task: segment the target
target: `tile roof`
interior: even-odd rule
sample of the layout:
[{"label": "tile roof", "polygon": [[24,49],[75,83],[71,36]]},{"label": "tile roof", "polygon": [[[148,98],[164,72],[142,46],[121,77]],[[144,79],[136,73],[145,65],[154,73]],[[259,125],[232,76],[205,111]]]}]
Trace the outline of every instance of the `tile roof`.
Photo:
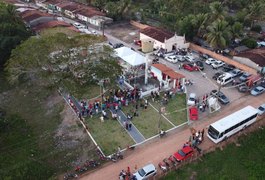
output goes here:
[{"label": "tile roof", "polygon": [[152,66],[158,69],[162,72],[170,71],[173,69],[171,69],[165,65],[163,64],[153,64]]},{"label": "tile roof", "polygon": [[237,54],[236,56],[248,58],[249,59],[257,64],[262,67],[265,67],[265,47],[261,47],[263,48],[259,48],[250,50]]},{"label": "tile roof", "polygon": [[155,27],[147,27],[140,31],[141,33],[146,35],[154,39],[163,43],[164,43],[165,39],[168,39],[174,36],[174,33],[168,31]]},{"label": "tile roof", "polygon": [[158,69],[163,73],[167,75],[173,79],[184,78],[185,76],[181,74],[176,72],[172,69],[163,64],[153,64],[152,66]]},{"label": "tile roof", "polygon": [[55,5],[60,3],[64,3],[67,1],[61,0],[46,0],[46,1],[42,3],[46,4],[50,4]]},{"label": "tile roof", "polygon": [[172,70],[169,71],[164,72],[164,74],[165,74],[172,78],[173,79],[184,78],[185,76]]},{"label": "tile roof", "polygon": [[37,10],[27,10],[19,14],[24,21],[29,22],[40,17],[51,17],[51,15],[46,13],[41,12]]},{"label": "tile roof", "polygon": [[53,20],[55,21],[51,21],[44,23],[38,25],[33,28],[34,31],[40,31],[44,29],[58,27],[70,27],[71,25],[65,22],[61,21]]},{"label": "tile roof", "polygon": [[[66,4],[61,7],[62,9],[67,10],[72,12],[83,8],[83,6],[77,3],[72,2],[67,4]],[[60,5],[57,6],[60,7]]]},{"label": "tile roof", "polygon": [[78,14],[88,17],[99,16],[106,16],[106,14],[100,11],[95,8],[91,7],[85,7],[85,8],[77,10],[75,13]]}]

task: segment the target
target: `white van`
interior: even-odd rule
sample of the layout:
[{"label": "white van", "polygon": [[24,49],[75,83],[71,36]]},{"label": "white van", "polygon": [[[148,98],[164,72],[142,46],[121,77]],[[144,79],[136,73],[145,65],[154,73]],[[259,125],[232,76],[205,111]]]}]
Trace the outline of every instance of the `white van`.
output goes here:
[{"label": "white van", "polygon": [[229,73],[225,73],[221,75],[217,78],[217,83],[221,85],[225,85],[233,81],[233,76]]}]

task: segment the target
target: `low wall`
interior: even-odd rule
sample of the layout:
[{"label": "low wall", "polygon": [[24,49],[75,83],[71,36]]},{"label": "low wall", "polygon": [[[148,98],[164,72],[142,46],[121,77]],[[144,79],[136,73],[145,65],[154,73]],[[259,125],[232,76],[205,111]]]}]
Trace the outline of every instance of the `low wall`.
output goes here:
[{"label": "low wall", "polygon": [[140,29],[141,30],[146,28],[150,26],[134,21],[132,19],[130,22],[131,25],[135,26],[135,27]]},{"label": "low wall", "polygon": [[252,74],[257,74],[257,70],[246,65],[240,63],[229,58],[216,53],[204,48],[199,46],[192,43],[190,43],[190,47],[189,48],[196,51],[200,52],[204,54],[206,54],[214,58],[222,61],[228,64],[234,65],[236,67],[244,71],[248,72]]}]

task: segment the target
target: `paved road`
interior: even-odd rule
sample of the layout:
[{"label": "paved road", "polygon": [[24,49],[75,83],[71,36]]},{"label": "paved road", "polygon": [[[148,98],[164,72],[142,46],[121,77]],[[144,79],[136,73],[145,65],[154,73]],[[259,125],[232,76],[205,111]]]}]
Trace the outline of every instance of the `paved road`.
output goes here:
[{"label": "paved road", "polygon": [[[190,131],[188,127],[186,129],[158,140],[154,142],[135,149],[133,153],[125,157],[125,159],[116,163],[110,164],[94,172],[87,174],[80,178],[83,180],[96,180],[100,179],[117,180],[119,172],[123,169],[126,169],[128,165],[133,169],[136,164],[138,168],[147,164],[152,163],[156,165],[163,159],[170,156],[172,154],[178,149],[182,147],[183,143],[187,141],[190,135]],[[205,128],[210,124],[218,120],[223,117],[228,115],[235,111],[240,109],[248,105],[253,105],[251,106],[257,107],[264,102],[265,98],[265,94],[257,97],[250,96],[243,97],[224,107],[222,112],[218,112],[212,116],[200,121],[191,124],[191,126],[198,130]],[[202,143],[201,148],[205,149],[215,145],[206,137],[204,142]]]},{"label": "paved road", "polygon": [[[145,138],[134,125],[133,122],[131,122],[132,126],[130,130],[126,130],[127,132],[136,143],[139,143],[144,141],[145,139]],[[124,113],[120,110],[117,111],[118,118],[119,116],[118,121],[120,122],[121,126],[125,127],[124,126],[123,124],[124,124],[125,121],[126,123],[127,119],[127,118]],[[116,110],[112,109],[110,110],[113,112]]]}]

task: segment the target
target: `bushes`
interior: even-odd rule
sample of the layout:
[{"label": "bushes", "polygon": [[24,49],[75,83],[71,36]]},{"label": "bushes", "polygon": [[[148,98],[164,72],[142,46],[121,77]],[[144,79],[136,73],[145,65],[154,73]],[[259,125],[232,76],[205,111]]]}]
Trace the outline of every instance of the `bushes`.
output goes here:
[{"label": "bushes", "polygon": [[262,31],[262,27],[259,25],[254,25],[251,29],[251,30],[256,32],[259,33]]},{"label": "bushes", "polygon": [[248,47],[249,48],[253,49],[257,47],[257,42],[252,38],[245,38],[247,39],[243,39],[241,42],[241,44],[242,44]]}]

